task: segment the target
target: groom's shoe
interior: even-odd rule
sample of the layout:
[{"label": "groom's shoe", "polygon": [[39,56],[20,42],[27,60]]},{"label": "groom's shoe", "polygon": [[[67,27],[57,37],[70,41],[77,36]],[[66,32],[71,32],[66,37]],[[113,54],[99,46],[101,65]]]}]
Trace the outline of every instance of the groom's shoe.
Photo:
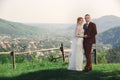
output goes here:
[{"label": "groom's shoe", "polygon": [[84,69],[83,72],[87,72],[92,71],[92,69]]},{"label": "groom's shoe", "polygon": [[84,70],[82,71],[84,72],[88,72],[90,71],[86,69]]},{"label": "groom's shoe", "polygon": [[92,71],[92,68],[88,69],[91,71]]}]

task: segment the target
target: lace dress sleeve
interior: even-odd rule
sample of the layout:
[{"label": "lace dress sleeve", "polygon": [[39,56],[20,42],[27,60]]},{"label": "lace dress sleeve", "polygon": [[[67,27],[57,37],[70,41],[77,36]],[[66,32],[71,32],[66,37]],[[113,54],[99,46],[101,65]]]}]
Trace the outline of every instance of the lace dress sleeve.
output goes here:
[{"label": "lace dress sleeve", "polygon": [[77,27],[76,29],[75,36],[78,37],[83,37],[84,35],[82,29],[83,28]]},{"label": "lace dress sleeve", "polygon": [[77,26],[75,34],[76,38],[78,36],[80,36],[80,30]]}]

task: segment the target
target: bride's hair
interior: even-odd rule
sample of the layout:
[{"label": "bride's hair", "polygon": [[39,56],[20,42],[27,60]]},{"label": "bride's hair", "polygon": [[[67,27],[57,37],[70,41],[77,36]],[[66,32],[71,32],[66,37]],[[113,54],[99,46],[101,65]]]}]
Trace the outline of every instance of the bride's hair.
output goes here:
[{"label": "bride's hair", "polygon": [[82,17],[78,17],[77,20],[77,25],[79,21],[83,20],[83,18]]}]

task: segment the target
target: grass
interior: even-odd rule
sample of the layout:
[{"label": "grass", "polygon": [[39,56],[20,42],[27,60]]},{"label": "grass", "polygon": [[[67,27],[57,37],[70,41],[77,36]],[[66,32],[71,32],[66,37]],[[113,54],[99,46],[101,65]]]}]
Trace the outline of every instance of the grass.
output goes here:
[{"label": "grass", "polygon": [[17,67],[16,70],[13,70],[12,68],[12,64],[6,64],[0,65],[0,80],[120,80],[120,64],[101,64],[93,65],[93,71],[89,72],[80,72],[67,70],[68,63],[66,61],[65,63],[61,62],[53,62],[43,61],[45,62],[40,62],[32,63],[28,62],[22,63],[17,63]]}]

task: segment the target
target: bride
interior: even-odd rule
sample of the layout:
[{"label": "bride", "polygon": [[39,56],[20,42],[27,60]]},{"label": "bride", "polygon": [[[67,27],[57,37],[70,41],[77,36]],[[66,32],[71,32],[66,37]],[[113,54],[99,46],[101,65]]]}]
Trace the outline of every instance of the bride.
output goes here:
[{"label": "bride", "polygon": [[85,34],[84,36],[83,23],[83,18],[81,17],[80,16],[77,20],[77,24],[74,34],[71,46],[71,50],[69,58],[69,65],[68,69],[71,70],[82,71],[83,59],[84,50],[83,47],[83,38],[87,36]]}]

